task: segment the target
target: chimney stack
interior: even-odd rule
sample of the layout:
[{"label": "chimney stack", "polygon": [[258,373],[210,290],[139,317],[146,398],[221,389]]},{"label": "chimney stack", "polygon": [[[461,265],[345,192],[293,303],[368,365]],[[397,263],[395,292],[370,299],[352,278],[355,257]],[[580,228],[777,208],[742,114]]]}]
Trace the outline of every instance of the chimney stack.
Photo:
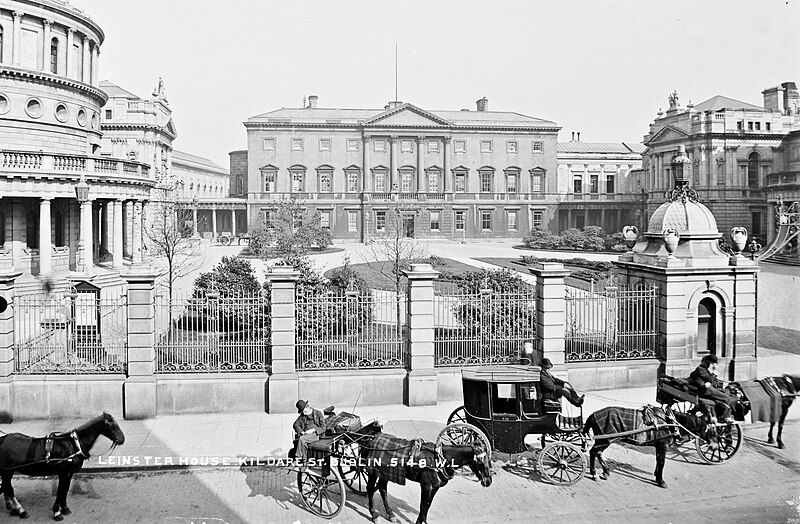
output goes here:
[{"label": "chimney stack", "polygon": [[571,137],[571,141],[575,141],[575,132],[572,132]]},{"label": "chimney stack", "polygon": [[315,109],[317,108],[318,95],[309,95],[308,98],[308,108]]},{"label": "chimney stack", "polygon": [[488,109],[488,100],[486,97],[482,97],[482,98],[476,101],[477,109],[477,111],[487,111]]},{"label": "chimney stack", "polygon": [[580,141],[580,132],[577,132],[577,141]]}]

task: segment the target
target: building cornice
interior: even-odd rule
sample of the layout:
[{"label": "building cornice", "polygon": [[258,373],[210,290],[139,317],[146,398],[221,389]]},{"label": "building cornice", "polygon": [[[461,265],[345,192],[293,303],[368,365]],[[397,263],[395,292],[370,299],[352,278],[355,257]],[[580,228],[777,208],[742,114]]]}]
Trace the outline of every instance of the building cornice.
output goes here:
[{"label": "building cornice", "polygon": [[692,144],[702,141],[715,140],[724,140],[729,141],[736,140],[745,142],[757,140],[781,142],[786,136],[785,134],[777,134],[755,133],[748,132],[746,133],[708,133],[689,135],[681,139],[668,140],[656,142],[651,141],[647,142],[648,151],[646,153],[652,152],[651,149],[664,145],[685,144],[687,143]]},{"label": "building cornice", "polygon": [[46,84],[55,84],[66,88],[76,92],[84,94],[95,99],[99,106],[104,106],[108,99],[108,95],[100,89],[85,83],[79,82],[69,78],[44,72],[10,66],[4,64],[0,66],[0,77],[8,77]]},{"label": "building cornice", "polygon": [[[35,10],[43,9],[42,10],[54,12],[81,23],[95,32],[99,38],[98,44],[102,45],[105,38],[104,32],[99,25],[81,10],[65,2],[57,0],[15,0],[21,9],[25,14],[29,14],[29,10],[24,9],[26,4]],[[17,6],[3,7],[12,10],[16,10]],[[31,12],[31,16],[41,16],[36,12]],[[50,17],[43,17],[52,20]],[[55,21],[60,24],[60,21]]]},{"label": "building cornice", "polygon": [[558,126],[554,127],[550,126],[484,126],[464,125],[431,127],[423,127],[415,125],[395,125],[384,127],[368,125],[361,123],[318,123],[296,122],[259,122],[245,121],[244,126],[249,130],[265,130],[294,128],[305,129],[351,129],[361,131],[366,131],[373,134],[378,131],[389,133],[389,130],[407,130],[412,133],[434,133],[438,134],[465,131],[477,131],[492,132],[501,131],[524,132],[556,133],[562,128]]}]

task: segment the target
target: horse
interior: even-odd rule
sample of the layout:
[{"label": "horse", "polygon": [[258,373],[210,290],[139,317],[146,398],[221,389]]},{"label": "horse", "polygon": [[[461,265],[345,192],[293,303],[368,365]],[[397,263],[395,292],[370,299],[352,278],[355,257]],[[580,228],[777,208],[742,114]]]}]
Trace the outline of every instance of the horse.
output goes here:
[{"label": "horse", "polygon": [[[422,524],[427,523],[427,515],[435,496],[439,489],[447,484],[455,474],[453,467],[468,466],[477,477],[483,487],[489,487],[492,482],[489,454],[483,442],[477,441],[467,445],[441,445],[441,454],[444,460],[442,467],[425,467],[406,465],[401,473],[405,479],[419,483],[421,491],[419,514],[415,524]],[[367,495],[370,515],[373,523],[380,517],[374,507],[373,500],[374,493],[379,490],[388,518],[391,522],[398,522],[388,502],[387,491],[389,479],[383,476],[374,468],[367,467]],[[362,448],[362,460],[367,458],[366,448]]]},{"label": "horse", "polygon": [[[794,401],[794,395],[800,394],[800,375],[793,375],[785,374],[780,377],[771,377],[776,384],[784,386],[791,396],[782,396],[780,417],[778,421],[777,442],[777,447],[784,450],[785,446],[782,440],[782,433],[784,422],[790,407]],[[777,441],[773,438],[773,432],[776,422],[771,422],[769,430],[767,443],[772,444]]]},{"label": "horse", "polygon": [[100,434],[112,441],[112,448],[124,443],[125,436],[111,414],[104,413],[66,433],[54,433],[46,437],[32,437],[18,433],[11,433],[0,436],[0,476],[6,507],[12,516],[18,516],[24,519],[30,516],[15,496],[12,484],[12,478],[15,472],[30,476],[41,477],[58,475],[59,480],[55,502],[52,507],[53,517],[56,521],[60,521],[71,512],[67,505],[67,494],[74,473],[81,469],[85,460],[89,459],[91,450]]},{"label": "horse", "polygon": [[[679,432],[669,426],[658,430],[655,425],[645,425],[642,418],[651,415],[659,425],[665,425],[670,423],[668,416],[659,408],[651,407],[639,410],[613,406],[601,409],[589,415],[582,430],[583,434],[588,436],[590,429],[594,436],[628,433],[627,435],[610,438],[596,438],[589,452],[589,476],[596,479],[595,466],[595,458],[599,461],[603,471],[599,479],[604,480],[610,475],[610,471],[601,454],[615,441],[620,440],[639,446],[654,446],[656,450],[656,466],[654,472],[657,486],[665,489],[667,485],[663,478],[663,471],[668,447],[679,439]],[[672,411],[671,414],[680,425],[714,444],[719,445],[712,417],[704,408],[686,414]],[[637,432],[643,428],[648,431]]]}]

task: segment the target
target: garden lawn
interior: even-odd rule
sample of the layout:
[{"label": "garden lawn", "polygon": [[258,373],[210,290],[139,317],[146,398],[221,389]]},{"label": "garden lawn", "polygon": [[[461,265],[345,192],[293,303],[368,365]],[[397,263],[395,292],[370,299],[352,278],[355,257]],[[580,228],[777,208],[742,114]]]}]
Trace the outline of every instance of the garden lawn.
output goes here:
[{"label": "garden lawn", "polygon": [[[375,262],[355,264],[351,264],[349,267],[365,280],[369,288],[395,291],[394,281],[391,277],[391,270],[392,264],[389,260],[380,262]],[[462,274],[480,270],[476,268],[459,262],[454,260],[443,258],[437,258],[437,263],[434,267],[434,269],[444,274],[448,273],[453,274]],[[330,279],[330,274],[335,268],[325,272],[325,277]],[[428,260],[422,260],[418,262],[428,263]]]}]

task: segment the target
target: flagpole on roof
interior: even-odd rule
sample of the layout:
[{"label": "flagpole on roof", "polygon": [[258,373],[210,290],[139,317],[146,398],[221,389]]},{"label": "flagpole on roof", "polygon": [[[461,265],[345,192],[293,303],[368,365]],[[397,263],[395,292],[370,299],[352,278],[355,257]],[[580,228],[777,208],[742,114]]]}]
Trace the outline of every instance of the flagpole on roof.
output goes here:
[{"label": "flagpole on roof", "polygon": [[399,102],[398,101],[398,46],[396,42],[395,44],[395,103]]}]

